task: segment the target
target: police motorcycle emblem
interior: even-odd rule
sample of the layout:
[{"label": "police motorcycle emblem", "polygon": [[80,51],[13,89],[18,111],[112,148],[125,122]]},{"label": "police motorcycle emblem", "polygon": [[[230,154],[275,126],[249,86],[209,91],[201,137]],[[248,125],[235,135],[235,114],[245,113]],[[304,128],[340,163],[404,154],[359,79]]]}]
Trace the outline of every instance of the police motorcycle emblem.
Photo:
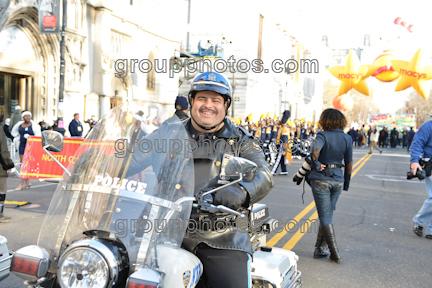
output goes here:
[{"label": "police motorcycle emblem", "polygon": [[187,288],[190,282],[191,276],[191,272],[192,271],[188,270],[184,272],[183,275],[183,284],[185,288]]}]

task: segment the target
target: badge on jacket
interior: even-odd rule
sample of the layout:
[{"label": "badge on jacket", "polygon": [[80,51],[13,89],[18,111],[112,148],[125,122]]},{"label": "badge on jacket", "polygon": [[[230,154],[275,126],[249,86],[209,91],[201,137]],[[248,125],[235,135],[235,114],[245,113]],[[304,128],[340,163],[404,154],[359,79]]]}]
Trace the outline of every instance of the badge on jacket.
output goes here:
[{"label": "badge on jacket", "polygon": [[228,162],[234,155],[232,154],[227,153],[223,155],[222,165],[221,166],[220,179],[218,180],[218,184],[227,184],[229,183],[228,179],[230,178],[226,176],[225,169]]}]

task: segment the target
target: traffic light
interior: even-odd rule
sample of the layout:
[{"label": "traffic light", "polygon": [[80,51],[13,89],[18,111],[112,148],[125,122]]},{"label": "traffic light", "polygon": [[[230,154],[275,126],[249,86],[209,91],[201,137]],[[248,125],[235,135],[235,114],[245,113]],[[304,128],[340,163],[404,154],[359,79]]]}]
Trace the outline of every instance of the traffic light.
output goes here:
[{"label": "traffic light", "polygon": [[170,58],[170,70],[172,70],[181,71],[182,69],[182,62],[180,58],[176,56],[174,56]]}]

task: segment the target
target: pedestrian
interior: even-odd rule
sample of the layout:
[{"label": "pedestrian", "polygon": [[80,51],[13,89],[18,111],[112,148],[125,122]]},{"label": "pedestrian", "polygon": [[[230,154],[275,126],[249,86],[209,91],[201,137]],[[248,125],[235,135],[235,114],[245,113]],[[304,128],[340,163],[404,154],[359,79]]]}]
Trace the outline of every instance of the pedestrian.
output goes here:
[{"label": "pedestrian", "polygon": [[383,144],[385,148],[387,148],[389,144],[388,141],[389,143],[389,134],[387,130],[387,127],[384,127],[384,135]]},{"label": "pedestrian", "polygon": [[373,148],[378,149],[376,150],[380,151],[380,155],[382,152],[382,150],[377,146],[377,142],[380,136],[377,129],[373,126],[372,126],[370,130],[371,132],[370,137],[370,141],[371,141],[369,146],[370,150],[371,151],[367,154],[373,154]]},{"label": "pedestrian", "polygon": [[13,142],[14,137],[11,135],[10,130],[10,120],[11,122],[10,118],[7,118],[5,121],[4,125],[3,126],[3,130],[7,138],[11,139]]},{"label": "pedestrian", "polygon": [[74,120],[71,121],[69,125],[69,131],[72,137],[81,137],[83,132],[83,127],[80,121],[79,120],[79,113],[75,113],[74,116]]},{"label": "pedestrian", "polygon": [[407,128],[406,127],[403,131],[402,138],[403,136],[403,145],[402,143],[403,148],[407,147],[408,146],[407,142],[408,134],[409,133]]},{"label": "pedestrian", "polygon": [[384,140],[385,134],[384,129],[381,129],[380,133],[379,134],[379,142],[378,144],[380,148],[383,148],[384,146]]},{"label": "pedestrian", "polygon": [[[422,152],[423,154],[423,158],[432,158],[432,121],[426,121],[420,128],[417,132],[411,144],[409,149],[411,158],[410,160],[411,164],[411,171],[415,176],[417,169],[422,170],[421,166],[419,164],[419,159]],[[413,232],[417,235],[421,237],[423,236],[423,227],[425,227],[429,221],[431,221],[426,231],[426,238],[432,240],[432,176],[428,176],[430,177],[425,177],[426,189],[428,194],[428,198],[424,201],[423,205],[417,214],[413,219]]]},{"label": "pedestrian", "polygon": [[[37,136],[41,136],[40,126],[31,120],[32,114],[28,111],[24,111],[22,114],[23,121],[18,122],[13,128],[11,134],[16,137],[18,136],[20,137],[19,142],[19,153],[20,161],[22,164],[26,145],[28,137],[31,135]],[[20,175],[20,181],[18,187],[14,190],[16,191],[24,189],[30,188],[31,185],[27,176]]]},{"label": "pedestrian", "polygon": [[368,137],[368,146],[370,146],[371,141],[370,136],[372,132],[372,130],[370,127],[367,133]]},{"label": "pedestrian", "polygon": [[53,126],[50,126],[46,129],[49,131],[54,131]]},{"label": "pedestrian", "polygon": [[276,175],[277,170],[280,165],[281,171],[279,175],[288,175],[285,162],[287,161],[289,164],[292,159],[290,154],[289,147],[287,147],[290,136],[290,130],[285,126],[290,116],[290,111],[285,110],[282,118],[279,124],[280,128],[278,129],[277,134],[275,141],[278,153],[275,163],[272,170],[272,175]]},{"label": "pedestrian", "polygon": [[355,142],[356,142],[357,137],[356,133],[357,134],[355,130],[354,131],[354,127],[352,127],[349,132],[350,137],[351,136],[353,144],[353,146],[355,146]]},{"label": "pedestrian", "polygon": [[187,114],[189,107],[188,101],[186,98],[186,97],[181,96],[177,96],[175,103],[175,108],[176,110],[175,115],[181,120],[185,120],[189,118],[189,115]]},{"label": "pedestrian", "polygon": [[16,124],[22,120],[21,116],[22,112],[21,113],[21,108],[18,104],[17,106],[16,104],[15,109],[11,116],[10,127],[13,128]]},{"label": "pedestrian", "polygon": [[7,183],[8,171],[14,167],[14,163],[10,158],[8,149],[7,145],[6,134],[0,128],[0,160],[1,164],[0,171],[0,223],[10,222],[11,217],[4,216],[4,203],[6,198],[7,188]]},{"label": "pedestrian", "polygon": [[410,147],[415,135],[415,132],[413,131],[413,127],[410,127],[410,132],[409,130],[408,137],[407,136],[408,144],[407,149],[409,152],[410,148]]},{"label": "pedestrian", "polygon": [[359,128],[358,135],[358,146],[359,148],[363,148],[364,136],[365,138],[364,124],[360,130]]},{"label": "pedestrian", "polygon": [[86,139],[87,137],[91,131],[95,126],[97,123],[98,122],[92,121],[90,124],[90,129],[87,133],[85,137]]},{"label": "pedestrian", "polygon": [[41,121],[42,122],[39,122],[40,127],[41,125],[41,132],[47,130],[46,126],[46,122],[45,121]]},{"label": "pedestrian", "polygon": [[394,127],[390,134],[391,148],[396,148],[397,141],[398,137],[398,130],[397,132],[396,127]]},{"label": "pedestrian", "polygon": [[[323,248],[324,239],[327,244],[331,252],[330,259],[337,263],[341,263],[341,258],[339,254],[335,238],[333,223],[333,212],[335,209],[337,200],[343,190],[348,191],[352,170],[352,164],[353,142],[351,137],[342,131],[347,125],[347,121],[345,117],[339,110],[330,108],[323,111],[320,117],[319,123],[324,131],[318,133],[312,147],[312,161],[311,165],[312,171],[309,176],[313,195],[316,205],[320,222],[320,226],[315,247],[314,258],[326,257],[328,254]],[[345,167],[343,174],[341,167]]]}]

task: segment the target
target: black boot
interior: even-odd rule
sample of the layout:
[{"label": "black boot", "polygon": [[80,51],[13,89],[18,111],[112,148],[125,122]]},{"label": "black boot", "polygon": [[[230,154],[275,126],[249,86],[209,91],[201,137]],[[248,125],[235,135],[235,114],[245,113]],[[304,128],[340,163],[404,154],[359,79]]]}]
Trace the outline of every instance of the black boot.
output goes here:
[{"label": "black boot", "polygon": [[329,253],[326,249],[326,243],[324,237],[324,236],[322,233],[321,227],[320,226],[317,236],[317,240],[315,245],[314,258],[323,258],[328,256],[329,254]]},{"label": "black boot", "polygon": [[329,224],[322,227],[322,232],[324,236],[324,238],[328,245],[330,252],[331,252],[330,259],[336,263],[340,263],[341,262],[341,258],[339,254],[335,238],[334,227],[333,229],[333,224]]}]

